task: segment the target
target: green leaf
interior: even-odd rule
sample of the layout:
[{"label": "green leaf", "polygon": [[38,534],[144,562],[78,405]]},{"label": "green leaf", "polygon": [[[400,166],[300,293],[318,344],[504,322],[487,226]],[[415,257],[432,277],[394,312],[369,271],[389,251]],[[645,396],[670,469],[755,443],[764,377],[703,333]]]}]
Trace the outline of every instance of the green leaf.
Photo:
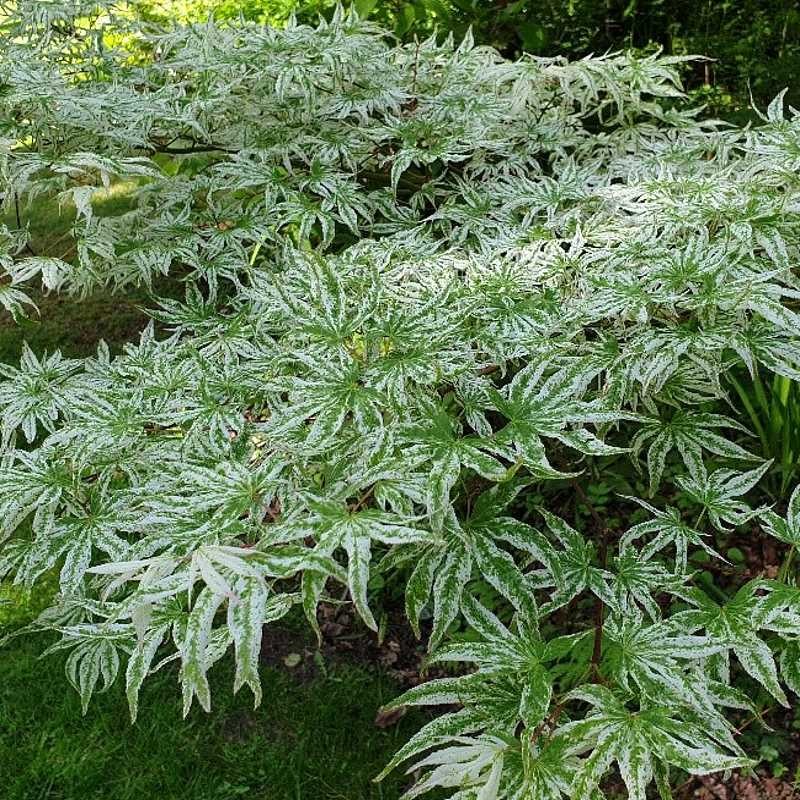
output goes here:
[{"label": "green leaf", "polygon": [[224,598],[210,588],[204,588],[198,595],[189,615],[181,647],[181,664],[180,677],[183,694],[183,711],[184,717],[189,713],[195,695],[204,710],[208,712],[211,707],[211,697],[207,674],[210,663],[210,648],[211,630],[215,614]]},{"label": "green leaf", "polygon": [[786,684],[794,694],[800,695],[800,644],[796,641],[790,641],[785,644],[781,652],[780,659],[780,666],[781,676]]},{"label": "green leaf", "polygon": [[262,628],[266,620],[267,589],[262,579],[246,576],[240,578],[234,585],[236,599],[228,602],[228,625],[235,645],[236,671],[234,682],[234,692],[238,691],[242,685],[248,685],[254,694],[254,707],[258,707],[262,696],[258,669],[262,638]]},{"label": "green leaf", "polygon": [[361,19],[366,19],[376,7],[378,0],[353,0],[353,6]]},{"label": "green leaf", "polygon": [[419,623],[421,612],[428,602],[436,575],[443,556],[438,548],[425,549],[416,563],[406,585],[405,596],[405,609],[408,620],[417,638],[421,638]]},{"label": "green leaf", "polygon": [[472,557],[462,542],[454,537],[434,581],[433,594],[435,600],[433,622],[433,626],[429,641],[429,647],[433,648],[439,643],[450,625],[458,615],[465,586],[470,577],[472,569]]},{"label": "green leaf", "polygon": [[140,689],[149,672],[153,660],[158,649],[161,645],[168,629],[165,625],[148,631],[137,644],[129,660],[126,672],[126,691],[132,724],[136,721],[138,714],[138,702]]}]

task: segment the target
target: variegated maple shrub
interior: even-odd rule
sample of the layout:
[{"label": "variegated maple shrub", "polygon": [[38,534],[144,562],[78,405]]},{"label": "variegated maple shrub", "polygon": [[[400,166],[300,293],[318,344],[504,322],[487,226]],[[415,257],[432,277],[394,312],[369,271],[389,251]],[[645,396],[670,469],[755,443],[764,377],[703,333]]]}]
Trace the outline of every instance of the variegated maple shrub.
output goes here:
[{"label": "variegated maple shrub", "polygon": [[[30,282],[80,297],[99,285],[149,284],[168,271],[186,283],[184,302],[153,296],[153,324],[114,358],[103,344],[83,361],[24,349],[18,365],[2,365],[1,574],[28,586],[56,571],[61,591],[31,628],[59,635],[51,650],[68,652],[65,670],[84,701],[122,675],[135,721],[140,687],[154,669],[177,668],[186,714],[195,700],[210,709],[209,669],[233,650],[236,690],[245,685],[261,700],[258,669],[263,628],[300,605],[314,628],[319,603],[345,595],[367,627],[377,629],[376,575],[404,587],[407,622],[451,674],[410,689],[396,704],[447,706],[398,752],[389,769],[409,759],[416,776],[409,798],[438,787],[459,800],[589,800],[620,779],[637,800],[696,774],[751,766],[736,727],[800,692],[800,598],[791,561],[800,536],[796,454],[784,447],[782,463],[764,460],[733,388],[758,375],[800,380],[800,179],[800,115],[777,98],[751,128],[733,128],[686,106],[679,84],[679,59],[618,53],[576,61],[527,57],[512,64],[487,47],[444,39],[402,44],[341,9],[331,22],[276,30],[242,22],[154,29],[131,4],[21,0],[4,7],[0,86],[3,188],[8,224],[0,230],[1,302],[16,317],[31,307]],[[75,207],[74,254],[65,259],[32,247],[26,215],[31,199],[44,193]],[[749,572],[723,560],[727,543],[771,540],[784,568]],[[91,200],[104,186],[131,192],[130,211],[98,217]]]}]

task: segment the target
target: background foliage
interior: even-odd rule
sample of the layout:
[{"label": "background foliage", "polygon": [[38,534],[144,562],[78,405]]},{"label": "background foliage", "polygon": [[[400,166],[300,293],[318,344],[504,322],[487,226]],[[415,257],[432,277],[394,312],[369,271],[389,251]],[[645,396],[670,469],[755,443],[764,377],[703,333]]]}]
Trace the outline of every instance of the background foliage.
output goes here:
[{"label": "background foliage", "polygon": [[[728,115],[747,114],[751,95],[763,105],[785,87],[789,87],[788,101],[798,106],[800,94],[794,77],[800,73],[800,9],[794,0],[583,0],[526,2],[521,0],[355,0],[355,8],[402,38],[429,35],[433,30],[454,31],[459,38],[471,27],[477,42],[490,44],[512,58],[524,51],[542,56],[563,55],[575,57],[626,47],[648,50],[658,47],[668,54],[708,56],[712,60],[686,69],[685,84],[717,112]],[[152,3],[152,14],[188,20],[201,20],[210,14],[218,18],[232,18],[241,14],[250,19],[282,25],[293,12],[303,21],[314,22],[318,15],[331,16],[335,0],[229,0],[158,0]]]}]

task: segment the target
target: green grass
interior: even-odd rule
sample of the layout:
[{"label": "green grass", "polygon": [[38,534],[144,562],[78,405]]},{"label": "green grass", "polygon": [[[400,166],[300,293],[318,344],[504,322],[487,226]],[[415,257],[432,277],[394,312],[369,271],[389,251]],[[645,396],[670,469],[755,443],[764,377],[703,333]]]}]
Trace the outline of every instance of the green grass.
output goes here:
[{"label": "green grass", "polygon": [[100,340],[105,340],[113,353],[118,353],[126,341],[134,340],[147,323],[148,318],[142,309],[152,306],[145,291],[135,290],[122,295],[104,292],[95,294],[81,301],[52,294],[48,296],[36,291],[28,292],[39,308],[39,313],[15,325],[8,314],[0,314],[0,362],[13,363],[19,360],[23,339],[37,353],[59,349],[68,357],[78,357],[94,353]]},{"label": "green grass", "polygon": [[[27,291],[38,307],[38,313],[32,312],[30,317],[16,325],[9,314],[0,312],[0,362],[11,363],[18,361],[23,339],[38,353],[59,349],[67,357],[77,357],[93,354],[99,341],[104,339],[113,353],[119,352],[125,342],[135,339],[149,320],[143,309],[153,305],[147,289],[129,288],[123,294],[100,290],[82,301],[63,295],[38,291],[35,286]],[[71,259],[75,251],[71,230],[76,215],[72,203],[59,203],[55,198],[39,197],[30,204],[19,204],[19,223],[30,230],[30,244],[35,254]],[[93,200],[93,210],[98,217],[117,215],[131,209],[133,184],[121,183],[112,186],[108,191],[99,191]],[[177,279],[163,278],[155,284],[155,295],[182,296],[182,289]],[[16,210],[13,205],[0,220],[10,228],[18,228]]]},{"label": "green grass", "polygon": [[[315,668],[311,679],[303,667],[264,666],[261,671],[265,700],[255,712],[248,692],[232,695],[232,667],[227,661],[212,669],[213,709],[209,716],[196,707],[183,721],[175,665],[170,665],[144,683],[137,724],[131,727],[121,679],[109,692],[94,699],[86,716],[82,717],[78,696],[64,678],[64,656],[39,657],[47,642],[21,637],[0,648],[0,799],[7,800],[231,800],[242,797],[258,800],[397,800],[408,781],[402,773],[393,774],[380,786],[371,782],[393,754],[425,720],[420,714],[411,714],[386,731],[373,726],[377,709],[400,690],[387,677],[367,666],[344,663]],[[17,361],[24,338],[35,351],[60,349],[67,357],[91,354],[102,337],[115,352],[137,335],[148,319],[139,308],[149,302],[145,291],[130,291],[123,296],[100,292],[83,301],[34,293],[41,315],[17,326],[9,316],[0,316],[0,361]],[[72,210],[45,199],[21,213],[22,221],[31,225],[32,244],[37,253],[69,257]],[[31,594],[0,584],[0,636],[12,626],[22,625],[41,604],[41,592]],[[118,213],[129,200],[121,190],[98,203],[97,213]],[[159,289],[179,291],[174,280]],[[303,651],[313,652],[313,643],[307,640]],[[15,225],[14,211],[4,222]]]},{"label": "green grass", "polygon": [[[37,353],[59,349],[66,357],[81,357],[94,354],[100,340],[105,340],[113,354],[120,353],[125,342],[135,341],[149,320],[145,310],[155,306],[147,290],[130,288],[123,293],[99,291],[82,300],[55,294],[46,295],[36,290],[27,291],[40,311],[15,324],[8,314],[0,312],[0,362],[11,363],[18,361],[23,340]],[[183,297],[183,286],[174,279],[164,278],[154,283],[156,295]]]},{"label": "green grass", "polygon": [[262,706],[253,712],[251,697],[244,691],[233,697],[231,665],[224,663],[212,670],[213,710],[209,715],[196,708],[182,721],[176,672],[171,665],[144,683],[138,723],[131,727],[121,684],[93,700],[86,716],[82,718],[78,696],[65,681],[62,658],[51,656],[39,661],[41,642],[22,640],[0,649],[0,791],[4,800],[229,800],[245,796],[251,800],[357,800],[398,798],[407,779],[399,772],[377,786],[370,781],[423,720],[413,713],[385,731],[372,724],[377,708],[398,692],[396,687],[380,675],[361,667],[340,665],[306,683],[289,671],[267,666],[261,671],[264,693]]},{"label": "green grass", "polygon": [[[60,200],[56,197],[41,195],[31,201],[21,198],[18,203],[11,202],[10,206],[0,218],[0,222],[11,228],[28,228],[30,235],[30,246],[37,255],[44,255],[70,260],[75,253],[75,247],[71,232],[76,215],[75,205],[67,200]],[[136,186],[133,182],[119,182],[106,189],[98,189],[92,197],[92,207],[96,217],[105,217],[119,215],[131,209],[134,201],[132,196]]]}]

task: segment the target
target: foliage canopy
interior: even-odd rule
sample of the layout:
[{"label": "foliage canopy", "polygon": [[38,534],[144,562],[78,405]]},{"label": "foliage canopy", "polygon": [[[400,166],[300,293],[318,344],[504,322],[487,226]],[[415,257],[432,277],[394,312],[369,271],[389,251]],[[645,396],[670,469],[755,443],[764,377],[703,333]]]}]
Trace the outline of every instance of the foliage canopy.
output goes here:
[{"label": "foliage canopy", "polygon": [[[683,105],[674,57],[505,58],[467,39],[393,44],[376,27],[340,10],[330,22],[279,31],[244,22],[156,28],[120,5],[20,2],[5,21],[0,96],[5,203],[11,208],[40,193],[58,194],[76,205],[74,262],[31,251],[24,226],[0,230],[1,303],[17,316],[29,307],[25,284],[84,295],[97,285],[148,284],[174,270],[186,280],[185,301],[162,300],[151,315],[172,332],[160,339],[151,326],[116,359],[103,347],[85,361],[24,351],[19,364],[1,367],[0,572],[30,586],[56,568],[61,592],[32,628],[58,632],[70,679],[86,708],[94,691],[124,675],[133,720],[142,683],[152,671],[178,661],[185,710],[212,705],[207,672],[231,648],[236,656],[235,690],[246,685],[260,702],[261,629],[299,603],[315,627],[317,606],[341,583],[366,626],[378,629],[371,579],[380,574],[403,582],[409,625],[428,631],[432,662],[466,663],[467,669],[409,691],[399,704],[459,706],[424,726],[388,766],[416,758],[421,775],[408,797],[444,786],[459,800],[592,798],[613,766],[637,800],[653,780],[668,798],[671,769],[697,774],[751,764],[737,740],[731,713],[756,710],[741,681],[753,681],[779,705],[800,688],[800,594],[792,581],[754,577],[730,595],[696,576],[697,553],[716,559],[713,535],[744,526],[794,548],[800,540],[800,491],[775,508],[759,487],[772,476],[785,488],[795,481],[794,460],[765,461],[730,400],[733,378],[764,373],[800,379],[798,248],[800,116],[776,97],[759,126],[737,130]],[[91,199],[101,186],[123,181],[135,186],[136,205],[115,217],[96,217]],[[621,494],[622,523],[589,501],[605,481]]]}]

